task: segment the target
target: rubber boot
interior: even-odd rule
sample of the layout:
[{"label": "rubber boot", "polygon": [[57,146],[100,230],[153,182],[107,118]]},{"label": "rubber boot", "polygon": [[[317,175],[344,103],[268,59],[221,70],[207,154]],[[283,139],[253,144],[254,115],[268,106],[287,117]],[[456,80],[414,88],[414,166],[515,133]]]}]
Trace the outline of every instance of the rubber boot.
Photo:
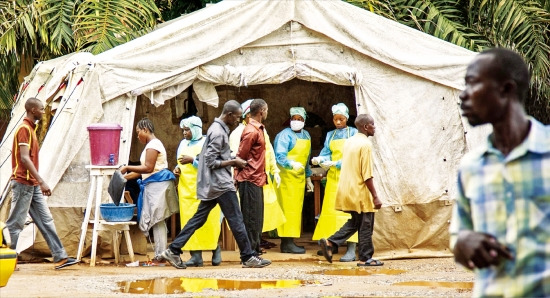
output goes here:
[{"label": "rubber boot", "polygon": [[340,258],[340,262],[349,262],[356,261],[356,243],[352,242],[347,242],[347,252]]},{"label": "rubber boot", "polygon": [[218,266],[221,264],[222,260],[221,253],[221,249],[219,245],[219,243],[216,249],[212,251],[213,255],[212,256],[212,265],[214,266]]},{"label": "rubber boot", "polygon": [[293,238],[285,237],[281,237],[281,244],[280,248],[282,253],[302,254],[306,253],[305,252],[305,248],[296,245]]},{"label": "rubber boot", "polygon": [[200,250],[196,250],[194,251],[190,251],[191,257],[188,261],[184,262],[187,267],[203,267],[202,251]]}]

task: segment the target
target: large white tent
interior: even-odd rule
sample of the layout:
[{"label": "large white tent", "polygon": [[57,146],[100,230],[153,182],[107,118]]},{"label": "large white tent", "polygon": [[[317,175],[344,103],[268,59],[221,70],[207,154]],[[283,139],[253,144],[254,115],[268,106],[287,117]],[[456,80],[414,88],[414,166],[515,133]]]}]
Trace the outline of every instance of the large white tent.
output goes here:
[{"label": "large white tent", "polygon": [[[146,97],[157,107],[192,86],[200,100],[216,108],[220,102],[215,86],[225,85],[242,87],[263,84],[279,84],[294,79],[354,87],[356,113],[370,113],[374,118],[378,130],[373,140],[375,147],[375,183],[384,206],[377,216],[374,239],[377,250],[388,257],[412,257],[448,255],[448,222],[456,188],[456,168],[462,155],[487,133],[469,128],[460,116],[458,98],[467,64],[475,53],[337,0],[232,1],[218,3],[172,22],[144,36],[96,56],[86,53],[78,53],[38,64],[24,81],[0,150],[0,191],[5,189],[11,172],[10,158],[14,127],[19,124],[24,113],[24,100],[34,95],[44,101],[54,99],[53,108],[57,110],[40,151],[40,172],[53,190],[49,203],[54,213],[56,209],[70,210],[74,228],[79,229],[89,185],[89,173],[85,166],[89,164],[88,125],[95,122],[120,123],[123,127],[120,145],[120,159],[122,163],[128,161],[137,99]],[[78,242],[78,233],[68,233],[64,242]],[[59,86],[65,79],[68,84],[59,91]]]}]

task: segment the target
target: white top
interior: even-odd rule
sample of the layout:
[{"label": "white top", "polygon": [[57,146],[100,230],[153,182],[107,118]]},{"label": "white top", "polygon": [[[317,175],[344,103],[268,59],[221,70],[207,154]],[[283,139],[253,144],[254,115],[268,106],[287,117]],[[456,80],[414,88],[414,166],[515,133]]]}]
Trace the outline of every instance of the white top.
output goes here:
[{"label": "white top", "polygon": [[239,148],[240,142],[241,137],[243,132],[246,125],[245,125],[241,122],[231,133],[229,137],[229,144],[231,152],[231,155],[234,156],[236,155]]},{"label": "white top", "polygon": [[159,139],[154,139],[147,143],[140,157],[140,162],[143,166],[145,164],[146,152],[148,149],[152,149],[158,151],[157,159],[155,163],[154,169],[152,173],[142,174],[143,181],[153,174],[163,169],[168,167],[166,152],[165,148],[162,143]]}]

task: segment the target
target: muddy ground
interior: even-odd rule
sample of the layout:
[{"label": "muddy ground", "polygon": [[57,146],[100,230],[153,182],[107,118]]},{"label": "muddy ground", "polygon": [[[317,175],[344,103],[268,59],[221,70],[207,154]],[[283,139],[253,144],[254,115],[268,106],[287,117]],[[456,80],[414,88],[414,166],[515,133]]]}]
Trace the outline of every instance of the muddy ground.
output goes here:
[{"label": "muddy ground", "polygon": [[[88,258],[84,258],[83,263],[55,271],[51,263],[40,263],[18,264],[18,269],[11,277],[6,287],[0,289],[0,297],[132,297],[163,296],[191,297],[195,296],[210,297],[321,297],[409,296],[424,297],[430,296],[463,297],[471,296],[473,274],[454,264],[452,258],[438,258],[391,260],[384,260],[384,266],[358,269],[355,262],[347,263],[338,262],[339,255],[335,255],[335,262],[330,264],[321,257],[317,257],[315,247],[310,247],[305,255],[292,255],[279,253],[277,248],[271,249],[263,256],[274,261],[270,267],[255,269],[241,268],[237,252],[225,251],[222,254],[224,260],[221,266],[215,267],[210,264],[210,253],[204,253],[205,267],[177,270],[169,265],[161,266],[142,266],[149,256],[139,255],[135,256],[141,261],[139,267],[126,267],[129,260],[127,254],[119,265],[115,265],[112,260],[100,260],[95,267],[90,267]],[[182,257],[184,261],[189,256],[186,252]],[[241,290],[231,290],[231,288],[241,288]],[[413,285],[399,284],[405,282]],[[257,281],[252,284],[246,281]],[[280,285],[284,288],[273,288]]]}]

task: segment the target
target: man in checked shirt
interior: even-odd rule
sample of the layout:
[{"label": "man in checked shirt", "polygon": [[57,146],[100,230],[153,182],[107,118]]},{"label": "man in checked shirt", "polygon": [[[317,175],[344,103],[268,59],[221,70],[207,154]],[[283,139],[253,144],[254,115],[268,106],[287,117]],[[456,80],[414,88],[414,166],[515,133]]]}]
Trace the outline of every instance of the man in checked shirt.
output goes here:
[{"label": "man in checked shirt", "polygon": [[507,49],[496,48],[481,52],[468,66],[465,78],[466,88],[460,94],[462,114],[472,126],[491,124],[493,129],[485,144],[464,156],[458,172],[458,198],[454,207],[451,225],[451,246],[457,262],[474,271],[476,276],[473,296],[539,297],[550,297],[550,129],[525,113],[522,103],[528,96],[529,86],[529,73],[527,65],[519,55]]}]

